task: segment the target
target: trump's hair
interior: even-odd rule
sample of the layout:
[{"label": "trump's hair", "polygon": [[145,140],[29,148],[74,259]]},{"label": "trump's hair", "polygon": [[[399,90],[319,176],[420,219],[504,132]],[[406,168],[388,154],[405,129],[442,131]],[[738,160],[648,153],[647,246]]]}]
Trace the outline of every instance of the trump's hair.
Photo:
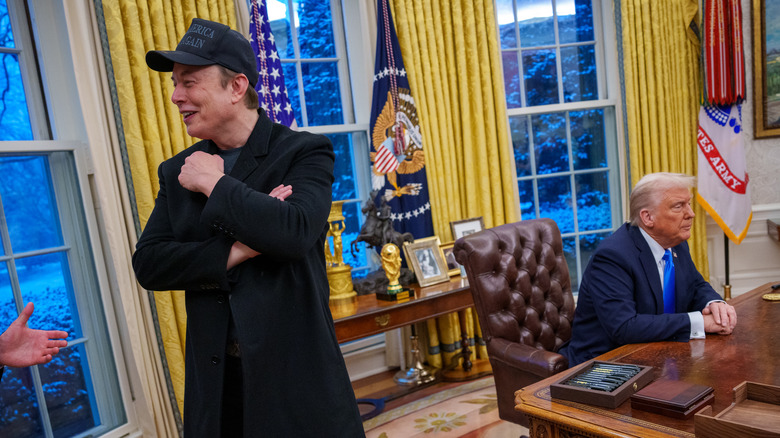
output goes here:
[{"label": "trump's hair", "polygon": [[660,204],[663,194],[670,189],[685,188],[689,190],[695,186],[695,178],[686,174],[662,172],[648,174],[641,178],[632,191],[630,197],[630,204],[629,219],[631,224],[638,227],[640,223],[640,212],[644,209],[653,210]]}]

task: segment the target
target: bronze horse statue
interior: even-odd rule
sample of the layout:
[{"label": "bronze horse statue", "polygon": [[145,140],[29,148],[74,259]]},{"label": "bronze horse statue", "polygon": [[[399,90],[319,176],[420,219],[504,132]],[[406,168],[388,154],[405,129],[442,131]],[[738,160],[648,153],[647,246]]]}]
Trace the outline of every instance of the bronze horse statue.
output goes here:
[{"label": "bronze horse statue", "polygon": [[383,200],[380,208],[377,207],[374,201],[374,192],[362,207],[362,211],[366,219],[357,237],[351,242],[351,252],[355,254],[357,242],[365,242],[368,247],[372,247],[380,250],[387,243],[393,243],[403,251],[404,242],[411,242],[415,239],[410,232],[400,233],[395,230],[392,225],[391,210],[390,206]]}]

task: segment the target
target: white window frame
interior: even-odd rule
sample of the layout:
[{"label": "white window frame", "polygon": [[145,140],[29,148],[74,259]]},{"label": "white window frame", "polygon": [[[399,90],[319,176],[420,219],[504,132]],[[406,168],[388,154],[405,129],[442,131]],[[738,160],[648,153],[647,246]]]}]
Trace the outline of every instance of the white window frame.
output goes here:
[{"label": "white window frame", "polygon": [[[73,154],[78,192],[59,192],[58,202],[71,202],[59,198],[82,199],[81,209],[86,223],[87,234],[77,246],[87,257],[68,257],[74,289],[82,291],[76,303],[84,331],[99,324],[98,319],[104,318],[107,331],[105,338],[111,349],[100,354],[111,354],[115,371],[105,366],[109,363],[100,357],[89,357],[91,373],[115,373],[126,422],[111,430],[92,429],[89,433],[98,433],[104,437],[141,437],[141,430],[134,407],[135,397],[129,381],[126,360],[124,356],[117,316],[119,303],[114,302],[114,289],[109,278],[109,266],[102,246],[103,238],[99,222],[100,207],[94,204],[94,175],[87,140],[84,117],[80,109],[79,98],[76,88],[75,71],[69,40],[64,0],[7,0],[17,49],[24,53],[20,60],[26,95],[35,141],[0,141],[0,152],[28,154],[61,151]],[[105,406],[98,406],[101,418],[106,418]],[[104,390],[96,380],[93,385],[96,392]],[[28,28],[26,11],[29,11],[32,28]],[[88,290],[92,296],[84,295]]]},{"label": "white window frame", "polygon": [[[606,138],[607,170],[616,175],[609,178],[612,224],[612,231],[621,225],[625,216],[627,201],[626,188],[626,157],[620,79],[620,73],[618,67],[617,44],[612,4],[611,0],[592,0],[595,56],[597,68],[598,100],[593,100],[515,108],[507,108],[508,119],[520,116],[532,117],[544,114],[557,113],[564,114],[567,122],[567,137],[569,124],[569,112],[598,109],[604,110],[604,129]],[[539,180],[550,177],[570,176],[572,191],[576,187],[574,183],[574,175],[603,172],[605,169],[588,169],[586,170],[570,170],[548,174],[525,176],[518,176],[517,181]],[[555,43],[559,102],[564,102],[563,93],[560,48],[583,45],[579,43],[559,44],[557,31]],[[577,266],[569,266],[570,275],[576,275],[576,284],[580,285],[581,277],[588,260],[581,260],[579,238],[576,237],[575,254]],[[602,233],[605,230],[578,232],[577,207],[575,202],[573,208],[575,232],[563,233],[563,238]],[[521,87],[521,103],[525,105],[525,83],[523,77],[522,57],[518,57],[520,81]],[[529,128],[530,148],[530,159],[534,160],[534,153],[532,135],[533,131]],[[534,188],[534,206],[538,210],[539,206],[538,191]],[[530,50],[534,47],[517,47],[518,51]],[[551,0],[554,14],[556,13],[555,0]],[[567,138],[567,146],[571,148],[571,139]],[[553,24],[557,30],[558,23],[555,19]],[[524,0],[514,0],[516,5]]]}]

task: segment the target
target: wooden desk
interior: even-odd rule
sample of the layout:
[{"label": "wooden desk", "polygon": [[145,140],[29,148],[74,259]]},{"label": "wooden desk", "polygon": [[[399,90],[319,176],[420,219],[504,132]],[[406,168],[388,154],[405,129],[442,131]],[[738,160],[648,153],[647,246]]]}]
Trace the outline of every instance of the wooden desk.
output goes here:
[{"label": "wooden desk", "polygon": [[[769,292],[773,281],[729,301],[737,310],[738,324],[730,336],[707,335],[705,340],[692,340],[688,342],[664,342],[627,345],[604,354],[595,359],[654,366],[655,377],[685,381],[714,387],[713,414],[717,414],[733,402],[733,388],[745,380],[780,386],[780,330],[776,327],[780,318],[780,302],[763,301],[761,295]],[[591,437],[694,437],[694,418],[680,420],[639,410],[632,411],[628,400],[613,410],[577,403],[550,399],[549,385],[561,379],[563,372],[533,385],[529,385],[516,393],[516,409],[527,414],[531,420],[530,436],[555,438],[581,435]],[[587,366],[587,362],[565,372]]]},{"label": "wooden desk", "polygon": [[330,306],[334,321],[337,339],[341,343],[380,333],[404,326],[465,309],[474,305],[467,279],[456,277],[447,282],[422,288],[414,286],[414,297],[404,302],[394,302],[377,300],[374,294],[357,296],[355,300],[344,303],[331,303]]}]

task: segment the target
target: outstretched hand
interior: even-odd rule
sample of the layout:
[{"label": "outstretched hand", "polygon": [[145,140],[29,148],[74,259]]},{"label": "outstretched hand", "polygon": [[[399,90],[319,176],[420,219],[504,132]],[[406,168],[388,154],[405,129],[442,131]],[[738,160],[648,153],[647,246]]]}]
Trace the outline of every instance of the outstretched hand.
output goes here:
[{"label": "outstretched hand", "polygon": [[34,306],[31,301],[25,307],[17,319],[0,336],[0,364],[15,367],[23,367],[48,363],[59,350],[67,346],[67,332],[59,330],[38,330],[27,327],[27,323],[33,312]]}]

